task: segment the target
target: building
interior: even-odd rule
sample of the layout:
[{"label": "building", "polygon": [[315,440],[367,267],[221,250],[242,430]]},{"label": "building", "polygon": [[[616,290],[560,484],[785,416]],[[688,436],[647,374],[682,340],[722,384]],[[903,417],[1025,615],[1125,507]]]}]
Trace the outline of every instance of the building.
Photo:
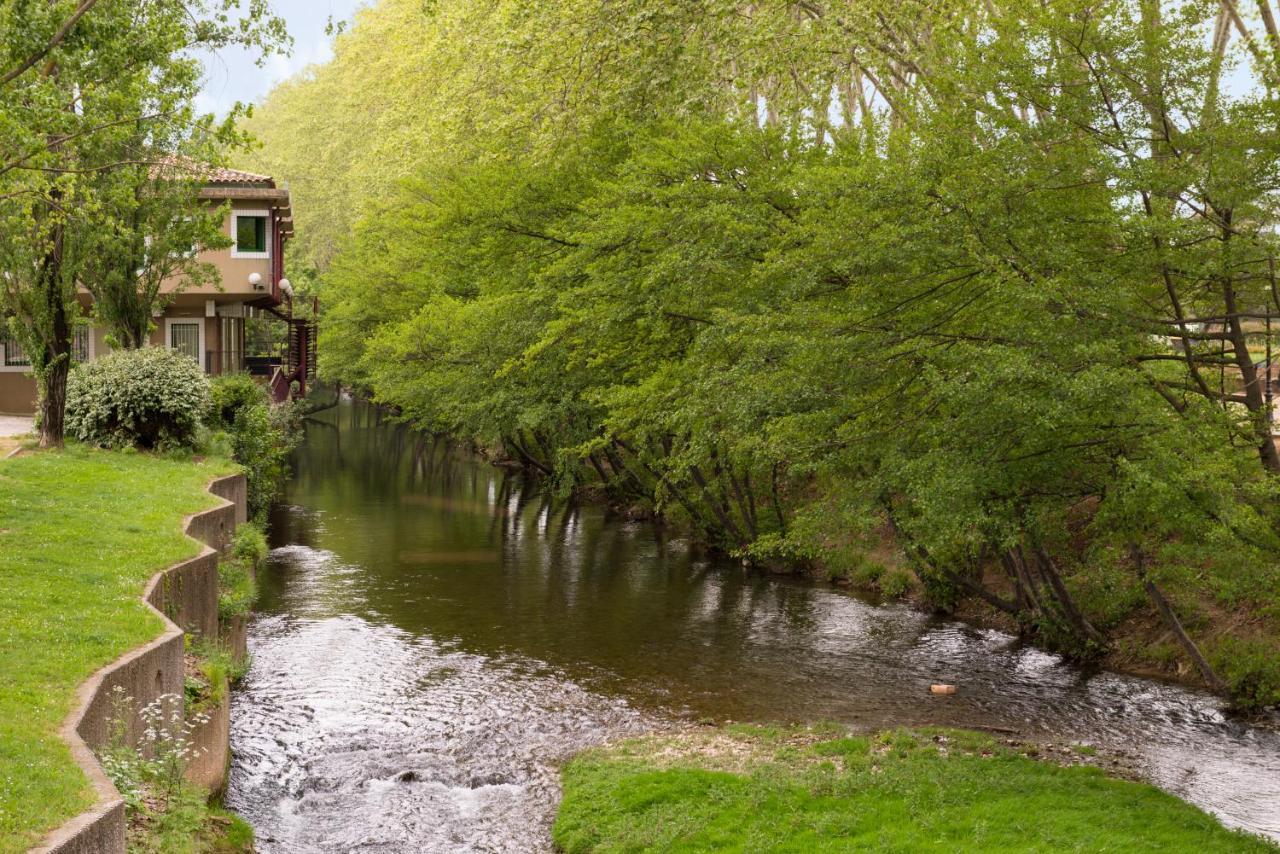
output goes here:
[{"label": "building", "polygon": [[[277,188],[273,178],[232,169],[200,167],[204,184],[199,196],[212,205],[231,205],[224,227],[233,244],[228,248],[202,251],[199,258],[216,266],[220,276],[220,286],[191,287],[180,291],[178,282],[161,286],[169,304],[155,316],[151,344],[176,349],[193,357],[210,375],[249,370],[270,383],[273,399],[278,401],[305,394],[308,381],[315,376],[315,331],[312,322],[294,316],[292,290],[283,275],[283,250],[293,231],[289,191]],[[29,414],[35,411],[36,387],[27,359],[17,342],[0,337],[0,414]],[[287,325],[287,345],[279,353],[262,359],[250,359],[246,351],[246,320],[252,316],[271,317]],[[77,330],[73,357],[79,361],[91,360],[109,351],[105,329],[86,325]],[[83,288],[79,297],[86,316],[91,315],[92,298]]]}]

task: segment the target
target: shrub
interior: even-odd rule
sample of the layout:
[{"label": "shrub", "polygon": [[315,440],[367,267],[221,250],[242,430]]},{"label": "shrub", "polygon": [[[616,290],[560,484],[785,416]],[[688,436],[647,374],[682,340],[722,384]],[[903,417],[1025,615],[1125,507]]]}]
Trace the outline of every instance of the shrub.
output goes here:
[{"label": "shrub", "polygon": [[1233,704],[1240,710],[1255,711],[1280,704],[1280,662],[1275,655],[1273,646],[1263,641],[1226,636],[1219,639],[1209,653],[1210,663],[1227,682],[1229,695]]},{"label": "shrub", "polygon": [[257,598],[257,589],[253,575],[247,563],[238,559],[222,561],[219,565],[219,617],[224,620],[247,615]]},{"label": "shrub", "polygon": [[201,417],[208,405],[208,383],[198,364],[187,356],[164,348],[146,348],[138,350],[122,350],[77,366],[71,372],[67,383],[66,424],[68,432],[80,441],[105,447],[157,449],[189,448],[194,446]]},{"label": "shrub", "polygon": [[294,446],[294,432],[289,405],[273,407],[262,404],[254,404],[239,410],[230,429],[234,460],[244,466],[248,490],[248,509],[251,518],[259,522],[263,521],[288,472],[287,458]]},{"label": "shrub", "polygon": [[866,554],[859,552],[853,561],[850,576],[852,583],[860,587],[869,588],[878,586],[888,570],[884,564],[867,556]]},{"label": "shrub", "polygon": [[237,559],[245,562],[252,566],[257,567],[266,556],[268,549],[267,541],[261,529],[251,524],[245,524],[237,528],[232,538],[231,547],[232,555]]},{"label": "shrub", "polygon": [[221,375],[210,382],[210,399],[206,420],[211,428],[227,428],[231,427],[238,412],[247,407],[259,404],[266,405],[268,401],[266,389],[245,372]]},{"label": "shrub", "polygon": [[[233,459],[244,467],[248,490],[248,508],[252,519],[262,522],[288,473],[287,458],[294,446],[297,425],[292,404],[271,405],[265,388],[257,383],[247,374],[230,374],[216,378],[211,385],[210,402],[205,414],[206,423],[211,431],[225,431]],[[217,432],[208,438],[209,445],[221,444],[221,440]]]},{"label": "shrub", "polygon": [[913,583],[913,576],[911,572],[902,568],[894,568],[883,573],[878,582],[880,590],[888,598],[900,598],[910,591]]}]

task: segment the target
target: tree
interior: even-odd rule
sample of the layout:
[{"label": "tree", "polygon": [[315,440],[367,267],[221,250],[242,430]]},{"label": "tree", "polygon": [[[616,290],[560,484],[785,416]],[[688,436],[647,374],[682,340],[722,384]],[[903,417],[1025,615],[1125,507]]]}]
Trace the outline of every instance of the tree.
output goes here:
[{"label": "tree", "polygon": [[590,483],[617,501],[670,517],[726,551],[759,561],[829,561],[861,539],[888,537],[940,609],[976,596],[1046,643],[1080,657],[1105,651],[1115,624],[1146,600],[1211,685],[1222,675],[1179,611],[1245,587],[1261,597],[1275,567],[1277,458],[1258,355],[1258,321],[1276,301],[1277,80],[1272,5],[1099,0],[870,4],[836,0],[688,3],[416,3],[386,0],[356,18],[331,63],[278,89],[250,124],[269,142],[259,161],[294,181],[303,228],[320,220],[300,252],[317,271],[325,308],[321,372],[396,407],[419,427],[459,435],[544,473],[564,490]]},{"label": "tree", "polygon": [[[201,169],[195,161],[184,159],[168,163],[138,163],[99,176],[99,194],[103,198],[101,219],[90,231],[91,248],[82,273],[82,283],[94,298],[94,316],[107,328],[113,347],[136,348],[147,346],[155,315],[164,308],[165,301],[185,289],[220,280],[215,266],[199,260],[199,252],[227,247],[231,243],[222,228],[228,209],[203,203],[199,198]],[[167,293],[160,292],[164,285],[170,286]]]}]

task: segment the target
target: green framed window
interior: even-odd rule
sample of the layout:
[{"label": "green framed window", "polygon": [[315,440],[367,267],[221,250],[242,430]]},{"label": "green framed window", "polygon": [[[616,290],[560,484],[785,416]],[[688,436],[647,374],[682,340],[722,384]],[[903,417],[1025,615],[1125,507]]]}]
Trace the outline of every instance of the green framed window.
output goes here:
[{"label": "green framed window", "polygon": [[268,258],[270,253],[269,238],[269,214],[264,211],[238,211],[233,213],[234,244],[232,256],[239,257]]}]

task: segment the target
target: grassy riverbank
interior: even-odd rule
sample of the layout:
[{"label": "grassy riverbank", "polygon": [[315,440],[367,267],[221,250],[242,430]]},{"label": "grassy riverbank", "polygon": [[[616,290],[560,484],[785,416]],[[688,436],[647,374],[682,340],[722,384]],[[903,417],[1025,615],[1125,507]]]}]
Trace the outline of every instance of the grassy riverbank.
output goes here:
[{"label": "grassy riverbank", "polygon": [[160,633],[162,624],[139,600],[148,579],[159,569],[199,553],[200,546],[182,533],[183,518],[218,503],[205,489],[210,479],[235,470],[227,461],[185,461],[144,454],[106,452],[74,447],[62,452],[29,453],[0,463],[0,682],[5,688],[0,694],[0,853],[24,851],[39,835],[93,803],[91,789],[57,732],[72,707],[77,686],[99,668]]},{"label": "grassy riverbank", "polygon": [[553,833],[556,844],[570,854],[600,851],[940,851],[1147,851],[1264,852],[1278,849],[1261,840],[1224,829],[1213,817],[1150,786],[1107,777],[1099,768],[1072,766],[1089,761],[1090,750],[1082,748],[1064,763],[1031,758],[1035,750],[1017,750],[978,733],[944,730],[899,731],[856,737],[838,726],[788,729],[744,727],[651,736],[580,754],[564,770],[564,798]]}]

